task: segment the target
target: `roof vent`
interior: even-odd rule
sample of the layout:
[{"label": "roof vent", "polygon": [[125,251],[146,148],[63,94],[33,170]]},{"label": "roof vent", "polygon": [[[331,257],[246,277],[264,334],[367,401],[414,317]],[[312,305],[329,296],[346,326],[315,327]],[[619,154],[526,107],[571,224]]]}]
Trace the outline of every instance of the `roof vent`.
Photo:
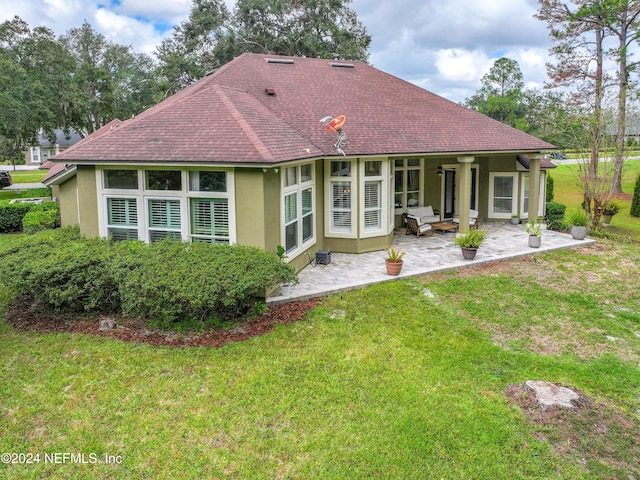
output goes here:
[{"label": "roof vent", "polygon": [[265,59],[267,63],[280,64],[294,64],[294,60],[293,59],[283,58],[267,58]]},{"label": "roof vent", "polygon": [[276,94],[276,92],[274,88],[265,88],[265,93],[270,96],[275,96]]},{"label": "roof vent", "polygon": [[354,68],[354,64],[350,63],[344,63],[330,62],[330,66],[332,67],[341,68]]}]

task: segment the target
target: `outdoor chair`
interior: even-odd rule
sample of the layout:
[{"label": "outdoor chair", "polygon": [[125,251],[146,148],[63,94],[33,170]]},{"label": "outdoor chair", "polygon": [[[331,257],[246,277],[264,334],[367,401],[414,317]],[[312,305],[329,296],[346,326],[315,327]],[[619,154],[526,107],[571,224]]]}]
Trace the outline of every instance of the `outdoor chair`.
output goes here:
[{"label": "outdoor chair", "polygon": [[419,222],[419,218],[408,214],[405,218],[406,234],[416,234],[416,236],[425,235],[432,236],[433,232],[432,226],[428,223],[420,224]]},{"label": "outdoor chair", "polygon": [[[469,226],[473,228],[478,228],[479,224],[478,220],[479,212],[476,210],[471,209],[469,215]],[[454,217],[452,221],[454,223],[459,225],[460,221],[459,217]]]}]

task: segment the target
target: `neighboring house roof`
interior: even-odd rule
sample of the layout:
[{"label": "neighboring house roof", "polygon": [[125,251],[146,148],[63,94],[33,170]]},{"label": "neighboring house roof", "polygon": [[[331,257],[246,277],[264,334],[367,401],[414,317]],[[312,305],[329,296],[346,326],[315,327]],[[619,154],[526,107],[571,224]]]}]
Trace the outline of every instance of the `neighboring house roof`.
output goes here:
[{"label": "neighboring house roof", "polygon": [[37,139],[37,145],[43,147],[49,147],[57,144],[61,147],[68,147],[82,140],[82,138],[79,134],[72,130],[69,132],[68,137],[62,130],[58,129],[54,131],[55,135],[55,142],[51,143],[42,132],[38,134]]},{"label": "neighboring house roof", "polygon": [[55,161],[87,163],[114,162],[190,162],[268,164],[300,159],[340,155],[333,146],[337,134],[327,132],[320,120],[327,116],[346,115],[343,131],[349,136],[343,148],[347,155],[392,155],[442,153],[461,154],[478,154],[484,152],[534,152],[556,148],[550,144],[468,109],[363,63],[255,54],[243,54],[180,92],[133,118],[120,123],[98,137],[89,136],[55,157]]},{"label": "neighboring house roof", "polygon": [[[530,158],[526,155],[518,155],[517,160],[526,170],[530,169]],[[540,161],[540,168],[545,169],[552,169],[558,166],[544,157]]]}]

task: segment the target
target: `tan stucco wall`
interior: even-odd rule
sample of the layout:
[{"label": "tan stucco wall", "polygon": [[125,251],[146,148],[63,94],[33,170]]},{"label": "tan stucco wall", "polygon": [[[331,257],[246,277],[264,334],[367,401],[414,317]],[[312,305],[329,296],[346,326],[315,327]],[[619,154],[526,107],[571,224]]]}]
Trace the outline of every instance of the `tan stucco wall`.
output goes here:
[{"label": "tan stucco wall", "polygon": [[260,169],[235,169],[235,195],[236,217],[236,236],[238,244],[245,245],[254,246],[265,249],[266,245],[265,197],[264,172]]},{"label": "tan stucco wall", "polygon": [[95,237],[99,236],[96,175],[94,166],[78,166],[76,177],[78,187],[77,190],[80,233],[88,237]]},{"label": "tan stucco wall", "polygon": [[60,209],[60,218],[62,226],[73,226],[79,224],[77,186],[77,178],[74,176],[62,184],[58,185],[52,186],[52,195],[57,198]]}]

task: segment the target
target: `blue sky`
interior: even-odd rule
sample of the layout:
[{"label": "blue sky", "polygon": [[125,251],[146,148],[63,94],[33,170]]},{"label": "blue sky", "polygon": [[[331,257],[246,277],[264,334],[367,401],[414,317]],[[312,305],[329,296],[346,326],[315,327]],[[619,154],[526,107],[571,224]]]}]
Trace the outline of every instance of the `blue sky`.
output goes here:
[{"label": "blue sky", "polygon": [[[459,103],[480,88],[480,79],[491,67],[496,58],[503,56],[518,60],[528,87],[541,88],[546,80],[545,63],[548,59],[548,34],[545,24],[532,17],[538,7],[535,0],[407,0],[353,0],[351,6],[372,36],[370,63],[378,68]],[[170,34],[173,26],[178,24],[188,16],[191,6],[191,0],[113,0],[109,1],[77,0],[20,0],[16,2],[1,0],[0,5],[0,22],[18,15],[32,26],[45,25],[60,35],[86,21],[97,31],[116,43],[132,46],[136,51],[152,54],[163,38]],[[226,0],[230,6],[234,0]]]}]

